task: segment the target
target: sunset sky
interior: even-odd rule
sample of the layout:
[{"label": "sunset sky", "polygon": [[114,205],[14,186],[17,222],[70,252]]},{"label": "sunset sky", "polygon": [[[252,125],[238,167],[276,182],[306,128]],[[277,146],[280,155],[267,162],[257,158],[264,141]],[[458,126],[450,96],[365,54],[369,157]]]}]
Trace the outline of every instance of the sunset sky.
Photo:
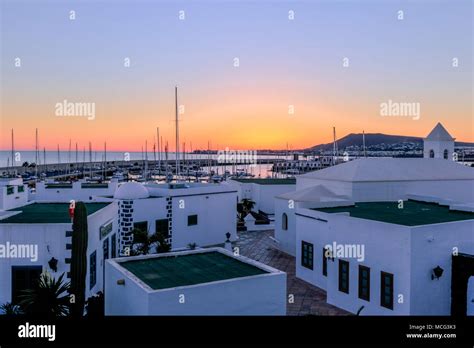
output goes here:
[{"label": "sunset sky", "polygon": [[[179,86],[179,102],[186,110],[180,117],[181,143],[186,142],[187,149],[205,149],[209,140],[214,148],[251,149],[284,149],[287,143],[294,149],[308,147],[332,140],[332,126],[336,127],[338,137],[358,132],[425,136],[440,121],[458,141],[474,141],[473,96],[473,1],[227,1],[41,1],[1,0],[1,93],[0,150],[10,150],[10,131],[14,128],[16,149],[33,149],[35,128],[40,131],[40,147],[53,151],[58,144],[65,150],[70,139],[82,148],[89,140],[98,147],[106,141],[110,150],[138,151],[146,140],[152,145],[157,126],[174,151],[174,85]],[[389,100],[397,102],[420,102],[421,112],[419,121],[408,117],[381,117],[380,104]],[[55,104],[63,101],[96,103],[96,115],[94,121],[83,117],[56,117]],[[185,10],[185,20],[179,20],[179,10]],[[404,20],[398,20],[398,10],[404,10]],[[69,19],[71,9],[76,12],[76,20]],[[123,67],[127,56],[131,61],[131,67]],[[344,57],[349,58],[349,67],[342,66]],[[290,10],[294,10],[294,21],[287,18]],[[21,58],[21,67],[15,67],[15,58]],[[460,66],[452,67],[453,58],[457,58]],[[234,67],[234,58],[239,58],[240,66]],[[294,114],[289,114],[289,105],[294,105]]]}]

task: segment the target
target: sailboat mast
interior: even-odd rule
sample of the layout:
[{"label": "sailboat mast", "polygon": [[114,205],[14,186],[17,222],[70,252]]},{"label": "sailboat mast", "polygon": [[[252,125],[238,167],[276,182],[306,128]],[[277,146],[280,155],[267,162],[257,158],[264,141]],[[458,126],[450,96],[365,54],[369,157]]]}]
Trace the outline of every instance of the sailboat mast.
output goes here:
[{"label": "sailboat mast", "polygon": [[145,142],[145,160],[144,177],[145,181],[147,180],[148,170],[148,158],[147,143],[147,139]]},{"label": "sailboat mast", "polygon": [[68,156],[68,162],[67,169],[67,173],[70,174],[70,170],[71,156],[71,139],[69,139]]},{"label": "sailboat mast", "polygon": [[158,157],[158,161],[159,174],[161,174],[161,159],[162,143],[160,147],[160,142],[159,127],[157,127],[157,139]]},{"label": "sailboat mast", "polygon": [[175,120],[176,140],[176,149],[175,153],[176,159],[176,180],[178,180],[179,176],[179,134],[178,115],[178,89],[176,85],[175,88]]},{"label": "sailboat mast", "polygon": [[14,173],[14,131],[12,127],[11,134],[11,159],[12,173]]},{"label": "sailboat mast", "polygon": [[365,131],[363,131],[363,155],[365,159],[366,156],[366,152],[365,137]]},{"label": "sailboat mast", "polygon": [[35,132],[35,175],[37,178],[38,172],[38,130],[36,127]]}]

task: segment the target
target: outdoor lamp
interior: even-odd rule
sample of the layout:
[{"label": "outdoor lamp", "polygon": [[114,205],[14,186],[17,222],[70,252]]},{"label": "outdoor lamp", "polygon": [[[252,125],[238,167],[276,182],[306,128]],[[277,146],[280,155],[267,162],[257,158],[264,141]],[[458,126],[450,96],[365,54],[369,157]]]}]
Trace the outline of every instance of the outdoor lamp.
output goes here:
[{"label": "outdoor lamp", "polygon": [[439,266],[435,267],[432,271],[432,275],[431,276],[432,280],[436,279],[434,278],[439,279],[442,275],[444,270],[438,265]]},{"label": "outdoor lamp", "polygon": [[48,261],[48,264],[52,271],[57,272],[57,268],[58,260],[53,257]]}]

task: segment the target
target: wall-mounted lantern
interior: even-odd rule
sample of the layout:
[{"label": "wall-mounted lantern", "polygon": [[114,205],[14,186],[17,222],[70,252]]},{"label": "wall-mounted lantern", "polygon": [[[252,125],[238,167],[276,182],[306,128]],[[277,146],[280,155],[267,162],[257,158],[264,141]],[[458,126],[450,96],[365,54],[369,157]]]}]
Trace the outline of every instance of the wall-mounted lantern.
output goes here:
[{"label": "wall-mounted lantern", "polygon": [[438,265],[438,266],[433,269],[432,271],[431,280],[438,279],[442,276],[444,270]]},{"label": "wall-mounted lantern", "polygon": [[57,272],[57,270],[58,260],[53,257],[48,261],[48,264],[50,268],[53,272]]}]

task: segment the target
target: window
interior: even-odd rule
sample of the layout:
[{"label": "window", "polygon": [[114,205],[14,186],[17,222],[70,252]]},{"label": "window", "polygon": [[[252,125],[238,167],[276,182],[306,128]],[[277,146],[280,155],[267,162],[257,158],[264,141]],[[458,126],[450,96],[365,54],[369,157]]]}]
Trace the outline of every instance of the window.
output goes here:
[{"label": "window", "polygon": [[90,268],[89,272],[90,274],[90,289],[92,289],[96,284],[96,270],[97,254],[95,250],[90,256],[90,260],[89,264]]},{"label": "window", "polygon": [[107,237],[103,242],[103,254],[104,260],[108,259],[109,257],[109,240]]},{"label": "window", "polygon": [[20,192],[24,192],[24,186],[18,186],[18,190],[19,194]]},{"label": "window", "polygon": [[364,299],[362,300],[370,301],[370,268],[365,266],[359,265],[359,298]]},{"label": "window", "polygon": [[313,244],[303,241],[302,240],[301,260],[301,265],[306,268],[313,270]]},{"label": "window", "polygon": [[167,219],[160,219],[155,221],[155,231],[156,233],[160,233],[164,238],[168,238],[169,236],[169,220]]},{"label": "window", "polygon": [[141,222],[137,222],[133,224],[134,229],[138,229],[142,231],[148,232],[148,223],[147,221],[143,221]]},{"label": "window", "polygon": [[429,155],[430,158],[434,158],[434,151],[432,150],[430,150]]},{"label": "window", "polygon": [[17,304],[20,300],[19,296],[22,295],[22,291],[27,289],[31,289],[36,286],[43,268],[40,266],[12,266],[12,303]]},{"label": "window", "polygon": [[444,159],[448,159],[448,157],[449,153],[447,149],[445,149],[443,155]]},{"label": "window", "polygon": [[14,186],[7,186],[7,195],[15,194],[14,193]]},{"label": "window", "polygon": [[188,218],[188,226],[190,226],[197,225],[198,223],[198,215],[189,215]]},{"label": "window", "polygon": [[287,230],[288,228],[288,217],[286,213],[283,213],[282,216],[282,230]]},{"label": "window", "polygon": [[393,274],[387,273],[382,271],[381,274],[381,306],[389,309],[393,310]]},{"label": "window", "polygon": [[349,262],[343,260],[339,260],[339,291],[349,294]]},{"label": "window", "polygon": [[327,276],[327,262],[328,258],[327,256],[328,248],[323,247],[323,253],[322,257],[323,259],[322,266],[323,264],[322,271],[323,276]]},{"label": "window", "polygon": [[115,258],[116,256],[116,245],[117,243],[116,238],[116,234],[113,234],[111,237],[111,258]]}]

